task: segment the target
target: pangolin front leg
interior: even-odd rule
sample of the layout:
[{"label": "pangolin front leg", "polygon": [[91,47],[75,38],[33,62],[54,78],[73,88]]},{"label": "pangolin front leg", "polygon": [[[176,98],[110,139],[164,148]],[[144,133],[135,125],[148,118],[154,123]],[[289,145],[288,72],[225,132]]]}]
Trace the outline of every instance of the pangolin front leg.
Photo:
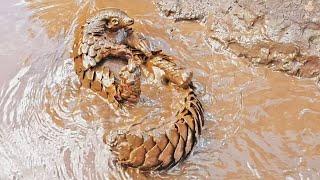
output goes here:
[{"label": "pangolin front leg", "polygon": [[157,67],[163,70],[165,74],[164,78],[176,84],[181,87],[186,88],[187,88],[191,81],[193,75],[192,72],[184,68],[180,67],[174,62],[174,58],[168,56],[164,54],[160,51],[156,51],[152,50],[150,43],[141,34],[134,32],[130,29],[128,31],[127,29],[128,37],[126,40],[126,44],[130,47],[134,49],[134,51],[140,51],[140,53],[136,53],[135,55],[140,57],[143,61],[142,63],[147,63],[147,65]]},{"label": "pangolin front leg", "polygon": [[161,52],[154,52],[154,55],[150,57],[147,61],[147,66],[152,66],[157,67],[164,71],[165,75],[164,74],[164,78],[183,88],[188,88],[192,79],[193,75],[192,71],[190,71],[177,65],[174,61],[174,58],[171,57],[166,55]]},{"label": "pangolin front leg", "polygon": [[145,55],[143,56],[150,57],[152,54],[151,46],[150,44],[142,34],[135,32],[131,29],[127,29],[126,31],[128,35],[128,37],[126,39],[126,45],[127,45],[136,51],[137,50],[143,53]]}]

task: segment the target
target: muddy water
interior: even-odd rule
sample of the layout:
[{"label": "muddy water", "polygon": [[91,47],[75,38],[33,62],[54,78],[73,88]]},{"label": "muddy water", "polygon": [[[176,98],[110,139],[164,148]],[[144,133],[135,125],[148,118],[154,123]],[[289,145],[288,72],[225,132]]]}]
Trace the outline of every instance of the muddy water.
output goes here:
[{"label": "muddy water", "polygon": [[[253,179],[263,178],[268,179],[319,179],[320,172],[320,92],[312,80],[294,78],[262,67],[254,67],[238,58],[227,53],[216,53],[206,41],[211,32],[207,26],[192,22],[175,22],[160,15],[155,6],[148,0],[130,2],[122,0],[110,1],[65,1],[61,0],[51,1],[15,1],[3,0],[0,9],[0,54],[2,65],[0,69],[0,121],[0,179],[115,179],[156,178],[183,179],[187,178],[202,179],[208,178]],[[165,172],[147,174],[121,168],[112,161],[112,155],[102,141],[102,136],[119,128],[125,128],[139,119],[155,119],[168,114],[167,107],[174,107],[175,100],[167,98],[176,94],[169,89],[159,88],[152,92],[145,79],[141,102],[138,105],[139,110],[132,108],[130,112],[130,118],[116,116],[108,107],[104,100],[89,90],[80,88],[70,57],[79,26],[89,14],[105,7],[118,7],[125,10],[136,19],[135,29],[145,34],[155,46],[181,59],[181,63],[193,70],[195,85],[206,112],[206,123],[202,136],[190,157],[185,161],[169,171]]]}]

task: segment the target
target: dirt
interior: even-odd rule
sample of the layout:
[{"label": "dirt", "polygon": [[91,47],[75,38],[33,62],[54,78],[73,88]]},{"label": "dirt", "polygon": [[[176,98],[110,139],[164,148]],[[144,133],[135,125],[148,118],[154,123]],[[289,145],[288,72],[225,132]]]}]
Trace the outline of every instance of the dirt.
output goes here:
[{"label": "dirt", "polygon": [[[226,1],[181,1],[161,0],[156,3],[158,8],[163,14],[176,20],[198,20],[198,22],[205,22],[204,26],[213,31],[207,39],[213,50],[226,49],[231,48],[226,46],[232,43],[231,51],[237,55],[244,55],[249,62],[265,65],[270,67],[275,65],[274,70],[287,72],[288,74],[303,77],[314,77],[319,75],[319,58],[320,52],[319,48],[320,28],[320,14],[316,9],[320,8],[320,3],[316,1],[246,1],[242,0]],[[280,57],[276,61],[272,57],[268,59],[264,57],[258,57],[259,55],[264,56],[263,52],[272,49],[275,51],[283,46],[287,47],[296,45],[301,56],[298,61],[295,57],[287,58]],[[283,52],[284,56],[289,56],[290,52]],[[279,62],[283,60],[287,62]]]},{"label": "dirt", "polygon": [[[172,17],[173,19],[177,21],[186,20],[201,20],[205,18],[207,16],[208,10],[207,8],[211,6],[211,4],[207,1],[200,1],[194,0],[188,1],[182,0],[165,0],[161,1],[157,1],[156,4],[161,12],[166,16],[168,17]],[[205,6],[208,5],[210,6]]]},{"label": "dirt", "polygon": [[318,56],[314,56],[302,55],[299,47],[293,44],[289,44],[269,42],[262,42],[258,44],[254,44],[246,48],[236,43],[228,43],[228,49],[239,57],[242,57],[253,64],[266,66],[270,68],[275,71],[279,71],[284,72],[289,75],[306,78],[315,78],[319,77],[320,73],[320,59]]}]

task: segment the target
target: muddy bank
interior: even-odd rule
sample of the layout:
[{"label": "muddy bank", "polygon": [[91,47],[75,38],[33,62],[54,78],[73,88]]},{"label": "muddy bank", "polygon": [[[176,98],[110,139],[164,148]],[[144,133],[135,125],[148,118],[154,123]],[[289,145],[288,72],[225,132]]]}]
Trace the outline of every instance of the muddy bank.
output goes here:
[{"label": "muddy bank", "polygon": [[215,1],[203,0],[199,1],[191,0],[155,0],[155,3],[161,13],[176,20],[204,20],[206,26],[212,31],[214,35],[222,38],[239,39],[241,43],[257,42],[257,40],[268,39],[278,42],[300,42],[311,50],[314,50],[313,54],[319,53],[319,47],[320,13],[318,10],[320,7],[320,2],[310,0],[294,1],[285,0],[279,1],[272,0],[266,1],[233,0],[221,1]]},{"label": "muddy bank", "polygon": [[[187,1],[173,0],[159,0],[161,1],[156,1],[156,4],[159,9],[165,16],[170,17],[177,21],[186,20],[202,20],[207,17],[208,13],[208,9],[211,5],[210,1],[203,1],[193,0]],[[205,6],[208,5],[210,6]]]},{"label": "muddy bank", "polygon": [[[160,0],[156,2],[158,8],[163,14],[176,20],[196,20],[199,22],[205,22],[204,25],[210,32],[206,37],[206,41],[214,52],[221,53],[227,47],[223,46],[232,42],[232,51],[237,55],[241,54],[247,57],[246,59],[250,62],[268,66],[275,70],[284,71],[291,75],[295,75],[301,77],[316,77],[319,73],[320,37],[320,14],[318,10],[320,7],[320,2],[304,0],[302,1],[250,1],[243,0],[215,1],[178,1]],[[256,56],[266,56],[266,54],[287,51],[288,46],[288,51],[297,51],[292,54],[289,52],[283,52],[282,55],[287,57],[279,57],[276,60],[272,57],[266,58],[262,57],[257,61]],[[298,49],[294,50],[290,46],[297,46]],[[263,51],[269,51],[271,48],[273,52],[259,52]],[[290,55],[294,56],[288,59]],[[278,61],[273,63],[271,61]]]},{"label": "muddy bank", "polygon": [[320,73],[320,58],[317,56],[311,56],[302,54],[300,50],[301,48],[293,44],[278,43],[272,42],[260,42],[256,44],[251,45],[247,47],[235,42],[228,42],[226,47],[230,52],[243,59],[255,65],[259,65],[266,66],[270,68],[275,71],[279,71],[284,72],[289,75],[305,78],[315,78],[319,77]]}]

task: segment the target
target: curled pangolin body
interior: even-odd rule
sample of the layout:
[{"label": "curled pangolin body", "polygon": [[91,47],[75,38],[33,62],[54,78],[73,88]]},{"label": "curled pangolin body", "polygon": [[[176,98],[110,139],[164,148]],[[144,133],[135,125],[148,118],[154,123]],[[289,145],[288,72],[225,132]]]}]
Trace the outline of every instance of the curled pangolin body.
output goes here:
[{"label": "curled pangolin body", "polygon": [[[74,57],[75,70],[83,87],[89,88],[98,93],[116,108],[121,108],[122,102],[137,102],[141,92],[141,74],[140,66],[144,65],[158,68],[162,70],[166,79],[178,86],[181,91],[187,92],[182,106],[176,114],[170,126],[165,132],[153,134],[149,134],[145,132],[138,134],[128,131],[111,137],[106,133],[104,139],[105,143],[110,145],[111,150],[117,155],[117,159],[120,164],[129,167],[139,168],[141,170],[162,170],[173,166],[189,155],[197,140],[201,133],[201,129],[204,123],[203,108],[190,85],[192,77],[192,72],[178,66],[174,61],[175,59],[166,55],[160,51],[154,52],[147,49],[147,42],[131,30],[126,28],[126,22],[131,22],[129,17],[122,11],[113,9],[110,11],[107,9],[90,19],[84,26],[82,37],[78,45],[78,54]],[[103,62],[115,57],[117,59],[126,59],[127,65],[123,66],[119,73],[114,72],[107,66]],[[118,17],[120,21],[117,24],[123,25],[115,30],[115,26],[108,24],[109,20]]]},{"label": "curled pangolin body", "polygon": [[141,92],[140,87],[141,82],[140,79],[140,69],[136,68],[133,72],[128,71],[126,67],[119,73],[119,77],[116,77],[114,73],[106,66],[96,66],[92,68],[85,70],[82,65],[83,61],[80,55],[74,59],[75,66],[76,72],[79,78],[81,85],[86,88],[89,88],[98,93],[103,97],[107,99],[115,108],[119,108],[120,104],[119,104],[122,100],[126,100],[130,102],[137,102]]},{"label": "curled pangolin body", "polygon": [[[191,89],[185,98],[184,104],[175,116],[175,120],[170,128],[165,132],[156,136],[145,133],[137,135],[133,133],[129,132],[116,136],[110,143],[111,148],[118,156],[119,163],[125,166],[133,167],[142,170],[163,170],[171,167],[187,157],[190,153],[198,138],[201,133],[202,126],[204,125],[203,108],[200,102],[192,90]],[[104,142],[108,143],[106,138]]]},{"label": "curled pangolin body", "polygon": [[[75,70],[83,87],[91,88],[93,90],[109,100],[116,108],[119,106],[119,102],[127,101],[136,103],[140,95],[140,72],[139,63],[134,60],[133,53],[127,46],[123,44],[128,36],[128,32],[122,29],[117,32],[109,33],[105,33],[104,22],[106,18],[115,16],[115,15],[119,14],[125,17],[125,14],[120,13],[116,10],[112,8],[112,12],[100,13],[87,22],[83,27],[83,33],[79,45],[77,57],[75,59]],[[102,61],[109,57],[113,57],[125,59],[127,60],[127,65],[122,68],[118,75],[111,71],[109,67],[101,65]]]}]

